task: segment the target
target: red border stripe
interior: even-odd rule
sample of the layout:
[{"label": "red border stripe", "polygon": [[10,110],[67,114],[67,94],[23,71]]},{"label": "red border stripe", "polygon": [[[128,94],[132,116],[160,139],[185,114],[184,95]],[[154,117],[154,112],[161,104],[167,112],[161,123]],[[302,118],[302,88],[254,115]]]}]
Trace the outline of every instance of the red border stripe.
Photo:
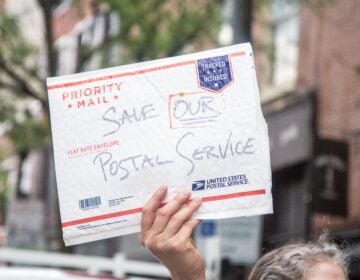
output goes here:
[{"label": "red border stripe", "polygon": [[234,193],[230,194],[222,195],[208,197],[204,197],[203,196],[202,201],[205,202],[215,201],[228,199],[242,197],[250,196],[259,195],[265,194],[267,192],[263,189],[261,189],[259,190],[250,191],[244,192]]},{"label": "red border stripe", "polygon": [[131,209],[123,211],[116,212],[102,215],[85,218],[71,221],[62,223],[62,227],[64,228],[65,227],[77,225],[89,222],[91,222],[108,219],[127,215],[134,214],[142,212],[142,208],[134,208],[136,209]]},{"label": "red border stripe", "polygon": [[161,66],[130,72],[121,73],[110,75],[99,77],[89,79],[80,81],[66,83],[53,85],[50,85],[47,87],[49,91],[50,90],[62,88],[71,87],[89,83],[106,80],[118,78],[126,76],[130,76],[142,74],[150,72],[162,70],[175,67],[187,65],[195,64],[195,60],[190,60],[192,61],[187,61]]},{"label": "red border stripe", "polygon": [[[117,217],[140,213],[141,213],[143,208],[133,208],[135,209],[131,209],[107,214],[96,216],[80,219],[62,223],[62,228],[81,224],[91,222],[103,220]],[[233,194],[220,195],[207,197],[203,197],[202,200],[204,202],[208,202],[228,199],[242,197],[258,195],[261,195],[266,193],[265,189],[260,189],[258,190],[248,191],[244,192],[232,193]]]},{"label": "red border stripe", "polygon": [[[110,75],[93,78],[88,79],[79,81],[64,83],[60,84],[50,85],[47,87],[49,91],[50,90],[64,88],[76,86],[94,82],[112,79],[118,78],[126,76],[130,76],[147,73],[150,72],[162,70],[186,65],[194,64],[197,62],[194,60],[190,60],[188,61],[180,62],[151,68],[129,72],[121,73]],[[245,51],[241,51],[239,52],[232,53],[231,52],[230,57],[239,56],[245,55]]]},{"label": "red border stripe", "polygon": [[230,57],[239,56],[245,55],[245,51],[241,51],[239,52],[232,53],[231,52]]}]

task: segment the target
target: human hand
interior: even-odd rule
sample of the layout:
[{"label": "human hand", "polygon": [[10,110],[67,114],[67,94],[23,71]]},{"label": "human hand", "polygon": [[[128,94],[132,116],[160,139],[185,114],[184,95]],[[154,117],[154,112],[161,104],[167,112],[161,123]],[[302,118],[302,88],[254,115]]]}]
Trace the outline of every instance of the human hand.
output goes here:
[{"label": "human hand", "polygon": [[187,191],[177,194],[175,198],[162,207],[162,202],[166,195],[167,191],[167,187],[163,186],[156,191],[147,203],[143,209],[141,224],[141,243],[161,262],[169,269],[173,280],[201,280],[205,279],[205,266],[198,250],[197,250],[191,237],[192,233],[200,221],[191,219],[192,214],[198,209],[201,204],[201,198],[196,198],[189,200],[191,193]]}]

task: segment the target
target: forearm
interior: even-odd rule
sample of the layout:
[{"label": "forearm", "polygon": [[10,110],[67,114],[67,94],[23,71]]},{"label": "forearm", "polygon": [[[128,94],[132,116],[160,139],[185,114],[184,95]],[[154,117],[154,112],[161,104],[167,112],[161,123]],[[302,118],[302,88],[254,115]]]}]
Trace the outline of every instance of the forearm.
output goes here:
[{"label": "forearm", "polygon": [[205,268],[204,270],[196,272],[197,273],[175,273],[177,272],[171,273],[171,279],[174,280],[205,280]]},{"label": "forearm", "polygon": [[167,188],[159,188],[145,206],[143,210],[141,228],[141,241],[144,246],[169,270],[173,280],[205,280],[205,266],[201,256],[194,243],[191,237],[194,230],[201,221],[191,219],[192,214],[198,209],[201,203],[201,199],[196,198],[190,199],[191,192],[187,191],[181,192],[165,205],[160,207],[166,195]]}]

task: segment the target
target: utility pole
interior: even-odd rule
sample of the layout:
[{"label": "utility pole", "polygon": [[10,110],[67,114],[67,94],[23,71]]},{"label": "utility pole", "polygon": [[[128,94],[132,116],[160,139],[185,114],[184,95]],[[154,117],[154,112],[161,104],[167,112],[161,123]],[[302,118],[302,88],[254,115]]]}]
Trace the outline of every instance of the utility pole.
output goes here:
[{"label": "utility pole", "polygon": [[253,0],[234,0],[234,6],[232,19],[233,31],[233,43],[236,44],[240,43],[251,42],[251,28],[253,15],[252,10],[253,12]]}]

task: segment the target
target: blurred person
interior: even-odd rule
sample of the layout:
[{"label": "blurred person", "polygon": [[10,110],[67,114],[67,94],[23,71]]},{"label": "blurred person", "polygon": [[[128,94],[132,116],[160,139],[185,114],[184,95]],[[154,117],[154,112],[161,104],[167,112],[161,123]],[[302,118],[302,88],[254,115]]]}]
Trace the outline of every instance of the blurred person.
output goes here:
[{"label": "blurred person", "polygon": [[[173,280],[205,280],[205,264],[191,237],[195,228],[200,224],[199,220],[191,219],[192,214],[201,206],[201,198],[190,199],[191,193],[187,191],[182,191],[166,204],[162,204],[167,192],[167,186],[162,186],[152,196],[143,209],[141,224],[141,242],[170,272]],[[258,260],[249,276],[249,280],[348,280],[345,254],[334,245],[322,238],[318,242],[286,245],[267,253]]]}]

